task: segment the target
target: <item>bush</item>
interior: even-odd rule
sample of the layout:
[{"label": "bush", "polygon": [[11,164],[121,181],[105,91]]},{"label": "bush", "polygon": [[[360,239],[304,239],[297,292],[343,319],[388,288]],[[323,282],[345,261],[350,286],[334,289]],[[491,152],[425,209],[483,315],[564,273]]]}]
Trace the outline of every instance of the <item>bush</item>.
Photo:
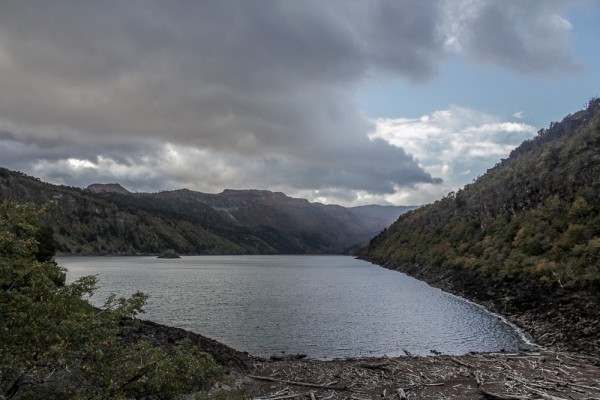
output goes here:
[{"label": "bush", "polygon": [[42,222],[44,210],[38,210],[33,204],[22,204],[5,200],[0,205],[0,366],[0,398],[57,399],[82,398],[137,398],[159,394],[161,398],[172,398],[182,393],[206,389],[224,374],[211,357],[184,341],[169,350],[154,346],[147,342],[123,343],[120,332],[133,324],[122,324],[126,320],[131,320],[141,312],[147,297],[139,292],[128,298],[109,297],[101,309],[94,307],[87,301],[96,288],[96,278],[90,275],[70,284],[65,284],[66,271],[53,260],[53,250],[47,247],[52,234]]}]

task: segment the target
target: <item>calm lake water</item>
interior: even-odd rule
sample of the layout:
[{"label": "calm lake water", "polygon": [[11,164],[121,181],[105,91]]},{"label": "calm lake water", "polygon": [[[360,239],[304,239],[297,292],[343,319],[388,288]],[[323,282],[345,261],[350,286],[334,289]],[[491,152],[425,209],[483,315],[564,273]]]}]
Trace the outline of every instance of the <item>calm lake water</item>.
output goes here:
[{"label": "calm lake water", "polygon": [[68,280],[72,281],[82,276],[94,274],[98,276],[100,288],[92,299],[93,303],[100,305],[110,292],[125,296],[139,290],[150,295],[143,318],[193,331],[215,339],[232,347],[256,355],[266,356],[282,353],[303,353],[315,358],[328,358],[359,356],[403,355],[405,350],[415,354],[428,355],[432,349],[447,354],[462,354],[472,351],[513,351],[527,346],[522,335],[503,320],[478,306],[398,272],[388,270],[348,256],[196,256],[173,260],[148,257],[79,257],[57,258],[58,263],[68,269]]}]

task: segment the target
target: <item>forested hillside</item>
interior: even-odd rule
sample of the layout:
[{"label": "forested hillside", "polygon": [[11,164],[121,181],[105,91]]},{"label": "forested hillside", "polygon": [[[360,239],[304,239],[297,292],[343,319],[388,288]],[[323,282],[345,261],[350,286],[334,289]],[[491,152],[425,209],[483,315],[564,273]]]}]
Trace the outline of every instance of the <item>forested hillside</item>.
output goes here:
[{"label": "forested hillside", "polygon": [[52,185],[18,172],[0,168],[0,198],[6,198],[22,201],[31,201],[41,205],[46,203],[48,224],[53,228],[55,245],[58,253],[75,254],[146,254],[158,253],[171,248],[183,253],[204,253],[208,254],[223,253],[233,254],[240,253],[251,253],[252,249],[213,234],[202,227],[183,220],[160,214],[151,214],[139,209],[124,207],[78,188]]},{"label": "forested hillside", "polygon": [[60,254],[158,254],[170,249],[182,254],[279,254],[344,253],[352,246],[367,240],[388,225],[406,209],[399,207],[376,208],[372,219],[364,220],[362,209],[356,212],[340,206],[311,203],[306,200],[290,198],[282,193],[254,190],[227,190],[219,194],[206,194],[185,189],[155,193],[131,193],[117,184],[105,185],[93,185],[87,190],[72,187],[52,185],[21,173],[0,168],[0,199],[8,198],[20,201],[32,201],[38,204],[47,204],[49,225],[54,229],[55,245]]},{"label": "forested hillside", "polygon": [[583,287],[599,286],[600,278],[600,101],[593,100],[588,109],[572,115],[544,130],[535,139],[526,142],[512,152],[509,158],[498,164],[475,182],[435,203],[405,214],[385,232],[373,239],[365,254],[378,260],[437,265],[444,268],[463,268],[501,277],[528,277],[544,282]]},{"label": "forested hillside", "polygon": [[453,291],[481,301],[489,301],[500,311],[517,313],[529,310],[549,314],[548,320],[569,319],[578,323],[583,335],[598,337],[600,330],[597,319],[587,311],[597,302],[600,289],[600,99],[592,99],[586,108],[541,131],[534,139],[525,142],[511,153],[508,159],[502,161],[474,182],[434,203],[403,215],[390,228],[373,239],[363,253],[363,258],[411,273]]}]

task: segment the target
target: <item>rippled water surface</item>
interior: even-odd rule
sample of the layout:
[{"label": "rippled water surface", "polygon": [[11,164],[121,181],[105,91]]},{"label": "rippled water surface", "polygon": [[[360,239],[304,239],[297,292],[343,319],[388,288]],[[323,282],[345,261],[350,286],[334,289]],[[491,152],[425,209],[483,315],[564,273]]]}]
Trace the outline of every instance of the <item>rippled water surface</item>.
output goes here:
[{"label": "rippled water surface", "polygon": [[472,351],[512,351],[526,346],[520,333],[496,316],[473,304],[400,273],[392,271],[347,256],[198,256],[172,260],[158,259],[151,257],[79,257],[57,258],[58,263],[67,268],[69,282],[85,275],[98,274],[100,288],[92,300],[100,305],[108,294],[129,295],[138,289],[150,295],[144,318],[194,331],[213,338],[237,349],[264,356],[280,353],[303,353],[315,358],[328,358],[356,356],[402,355],[405,351],[426,356],[432,350],[453,354],[462,354]]}]

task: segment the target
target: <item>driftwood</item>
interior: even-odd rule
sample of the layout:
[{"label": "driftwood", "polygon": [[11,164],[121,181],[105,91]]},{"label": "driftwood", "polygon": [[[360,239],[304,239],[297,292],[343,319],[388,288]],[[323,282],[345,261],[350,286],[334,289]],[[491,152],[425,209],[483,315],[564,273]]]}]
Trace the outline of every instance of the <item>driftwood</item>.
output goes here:
[{"label": "driftwood", "polygon": [[405,392],[402,388],[398,388],[397,390],[397,394],[399,398],[399,400],[407,400],[408,398]]},{"label": "driftwood", "polygon": [[461,366],[463,366],[467,368],[471,369],[475,368],[471,365],[466,363],[467,362],[461,361],[459,360],[454,357],[451,357],[450,360],[455,363]]},{"label": "driftwood", "polygon": [[582,355],[552,351],[541,351],[533,353],[505,353],[471,354],[463,356],[390,357],[324,361],[314,360],[256,361],[247,388],[262,399],[272,400],[276,397],[299,395],[295,398],[326,400],[349,399],[389,399],[400,400],[419,399],[482,398],[494,400],[600,400],[600,368],[596,359]]},{"label": "driftwood", "polygon": [[324,384],[318,384],[306,382],[292,381],[265,376],[249,375],[249,377],[253,379],[281,383],[298,386],[302,386],[316,388],[322,388],[335,390],[342,391],[353,391],[346,387],[338,386],[331,386]]}]

